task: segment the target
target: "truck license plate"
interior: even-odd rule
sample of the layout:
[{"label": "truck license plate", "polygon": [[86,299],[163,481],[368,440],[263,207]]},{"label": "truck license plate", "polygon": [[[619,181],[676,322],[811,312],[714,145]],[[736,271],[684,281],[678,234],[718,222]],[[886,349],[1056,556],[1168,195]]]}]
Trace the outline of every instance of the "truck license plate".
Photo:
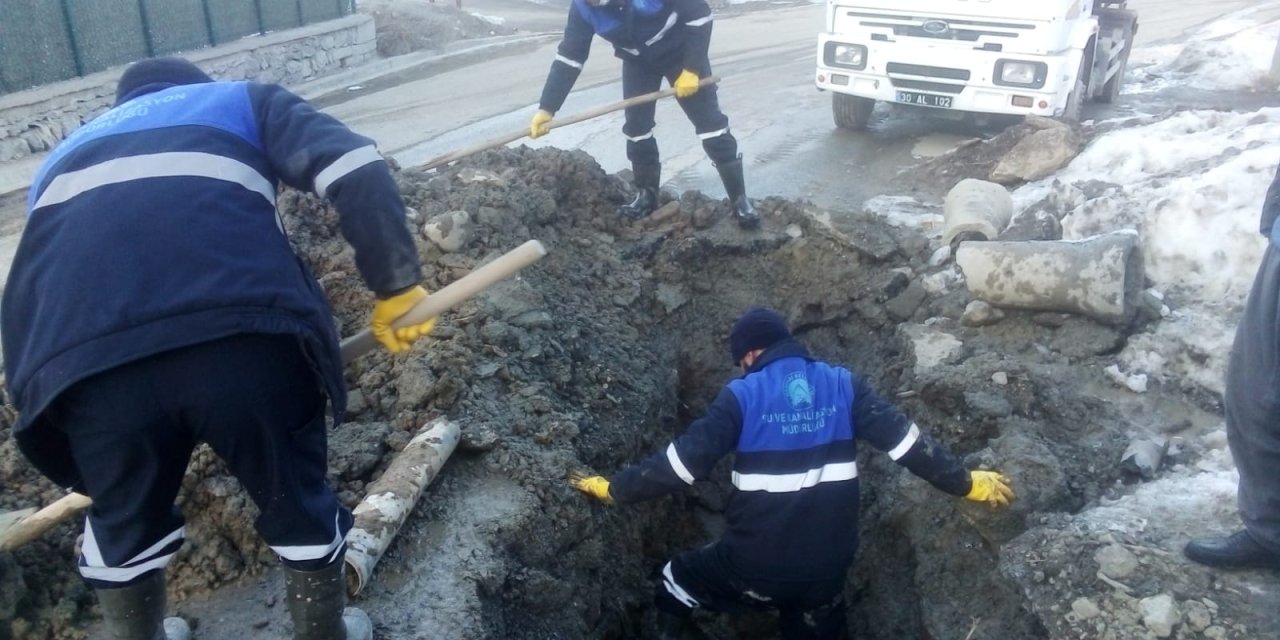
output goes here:
[{"label": "truck license plate", "polygon": [[951,108],[953,100],[951,96],[943,96],[905,91],[897,91],[896,96],[897,102],[908,104],[940,108]]}]

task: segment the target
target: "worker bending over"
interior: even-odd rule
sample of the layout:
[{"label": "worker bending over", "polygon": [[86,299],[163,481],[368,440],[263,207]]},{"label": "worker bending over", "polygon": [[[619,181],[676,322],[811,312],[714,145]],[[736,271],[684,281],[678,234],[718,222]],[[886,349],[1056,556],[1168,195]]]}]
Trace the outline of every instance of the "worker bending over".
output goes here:
[{"label": "worker bending over", "polygon": [[664,566],[655,599],[662,639],[680,639],[686,619],[696,607],[724,613],[743,608],[778,608],[782,638],[841,638],[845,632],[844,584],[858,544],[859,485],[856,461],[857,441],[863,440],[944,492],[994,506],[1005,506],[1015,497],[1006,478],[996,472],[966,470],[958,459],[848,370],[816,360],[792,336],[783,318],[774,311],[755,307],[736,320],[730,335],[731,355],[745,375],[728,383],[702,417],[664,450],[611,478],[573,476],[574,487],[602,501],[626,504],[653,499],[705,479],[723,456],[733,451],[732,484],[736,487],[726,507],[727,527],[722,537],[711,545],[678,555]]},{"label": "worker bending over", "polygon": [[[184,520],[174,503],[193,449],[204,441],[221,457],[258,507],[257,530],[284,563],[289,607],[297,639],[367,640],[372,626],[359,609],[344,610],[343,554],[352,518],[326,483],[326,399],[335,421],[344,413],[346,395],[334,318],[321,288],[292,250],[275,207],[279,183],[330,198],[338,208],[340,230],[355,249],[355,264],[375,297],[372,332],[389,350],[400,351],[431,329],[431,322],[395,331],[389,324],[427,295],[400,194],[387,164],[371,142],[278,85],[214,81],[185,59],[159,58],[136,62],[120,78],[114,107],[70,135],[44,162],[30,189],[28,218],[5,289],[0,324],[9,394],[20,413],[15,439],[32,464],[52,481],[92,497],[85,525],[79,572],[96,591],[111,639],[186,638],[186,624],[178,618],[165,619],[164,569],[184,541]],[[234,637],[231,629],[214,629],[214,637]]]}]

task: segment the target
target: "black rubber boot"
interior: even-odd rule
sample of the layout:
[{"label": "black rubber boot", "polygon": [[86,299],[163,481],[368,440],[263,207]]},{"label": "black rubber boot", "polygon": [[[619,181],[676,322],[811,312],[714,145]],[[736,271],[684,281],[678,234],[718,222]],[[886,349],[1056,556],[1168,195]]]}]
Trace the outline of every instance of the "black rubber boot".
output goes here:
[{"label": "black rubber boot", "polygon": [[1212,567],[1228,569],[1263,569],[1280,570],[1280,554],[1275,554],[1259,545],[1246,531],[1242,530],[1229,536],[1220,538],[1203,538],[1190,541],[1184,548],[1185,555],[1195,562]]},{"label": "black rubber boot", "polygon": [[618,212],[621,216],[633,219],[639,219],[648,216],[657,208],[658,202],[661,168],[661,164],[633,164],[633,171],[637,193],[633,201],[618,208]]},{"label": "black rubber boot", "polygon": [[714,163],[719,173],[726,190],[734,216],[741,228],[748,229],[754,229],[760,226],[761,219],[746,195],[742,157],[740,153],[734,160],[718,163]]},{"label": "black rubber boot", "polygon": [[180,618],[164,618],[166,603],[164,571],[154,571],[151,575],[131,585],[118,588],[102,588],[96,589],[108,637],[112,640],[187,640],[190,636],[190,630],[186,622]]},{"label": "black rubber boot", "polygon": [[294,639],[299,640],[372,640],[372,626],[367,615],[358,608],[346,608],[345,562],[339,560],[322,569],[314,571],[301,571],[285,566],[287,603],[294,626]]}]

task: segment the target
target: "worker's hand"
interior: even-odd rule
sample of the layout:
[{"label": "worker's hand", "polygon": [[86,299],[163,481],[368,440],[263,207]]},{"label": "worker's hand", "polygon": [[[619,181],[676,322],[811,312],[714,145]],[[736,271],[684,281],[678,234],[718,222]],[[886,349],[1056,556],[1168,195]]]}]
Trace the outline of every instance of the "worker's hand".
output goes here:
[{"label": "worker's hand", "polygon": [[415,286],[402,293],[386,299],[375,300],[371,321],[371,329],[375,339],[393,353],[398,353],[408,349],[415,340],[430,333],[436,324],[436,318],[432,318],[426,322],[401,328],[393,328],[392,324],[429,295],[422,286]]},{"label": "worker's hand", "polygon": [[971,489],[965,497],[969,500],[984,503],[993,507],[1005,507],[1017,497],[1012,490],[1008,478],[997,472],[987,471],[970,471]]},{"label": "worker's hand", "polygon": [[539,109],[532,118],[530,126],[530,137],[535,139],[547,134],[550,130],[549,125],[553,117],[552,113]]},{"label": "worker's hand", "polygon": [[698,91],[700,79],[696,72],[687,69],[682,71],[673,84],[673,86],[677,98],[685,98],[693,95]]},{"label": "worker's hand", "polygon": [[613,499],[610,493],[610,484],[608,479],[598,475],[588,476],[577,471],[569,473],[568,480],[572,487],[590,496],[608,504],[613,504]]}]

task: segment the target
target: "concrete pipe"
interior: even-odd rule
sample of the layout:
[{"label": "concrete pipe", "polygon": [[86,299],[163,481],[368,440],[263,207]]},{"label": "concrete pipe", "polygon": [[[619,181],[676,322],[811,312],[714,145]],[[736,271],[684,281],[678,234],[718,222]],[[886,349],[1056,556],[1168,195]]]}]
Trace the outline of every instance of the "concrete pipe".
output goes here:
[{"label": "concrete pipe", "polygon": [[368,583],[375,566],[387,549],[412,510],[425,487],[431,482],[456,448],[460,435],[459,425],[444,419],[437,419],[427,424],[397,455],[379,478],[368,485],[366,496],[354,510],[354,525],[348,535],[345,560],[348,566],[348,593],[357,595]]},{"label": "concrete pipe", "polygon": [[975,298],[997,306],[1081,314],[1108,324],[1123,324],[1132,318],[1144,284],[1143,262],[1136,232],[1130,230],[1111,233],[1080,241],[989,242],[962,242],[955,259],[965,275],[969,291]]},{"label": "concrete pipe", "polygon": [[1010,193],[1002,186],[991,182],[974,179],[967,179],[960,182],[947,194],[944,205],[944,244],[949,245],[963,234],[964,239],[983,240],[994,240],[1010,223],[1013,213],[1013,203]]}]

